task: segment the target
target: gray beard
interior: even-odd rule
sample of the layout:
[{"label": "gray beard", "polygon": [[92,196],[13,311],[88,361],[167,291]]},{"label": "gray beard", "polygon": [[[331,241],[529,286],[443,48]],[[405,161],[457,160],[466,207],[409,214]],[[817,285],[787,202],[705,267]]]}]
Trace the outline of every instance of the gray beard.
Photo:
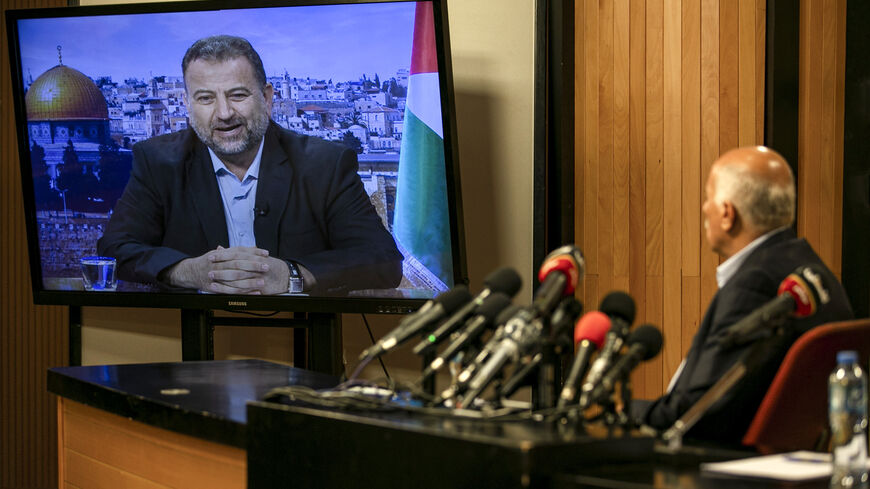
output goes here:
[{"label": "gray beard", "polygon": [[260,116],[246,121],[246,136],[239,140],[228,142],[219,142],[212,138],[210,128],[204,128],[199,126],[192,117],[189,124],[202,142],[219,156],[230,156],[244,153],[258,146],[264,136],[269,124],[269,117],[264,111]]}]

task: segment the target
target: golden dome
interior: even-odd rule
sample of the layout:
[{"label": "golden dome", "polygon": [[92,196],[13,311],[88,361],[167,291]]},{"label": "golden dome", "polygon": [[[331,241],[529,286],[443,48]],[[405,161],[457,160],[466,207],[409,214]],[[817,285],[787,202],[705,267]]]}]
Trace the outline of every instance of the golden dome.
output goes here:
[{"label": "golden dome", "polygon": [[30,87],[25,97],[28,121],[51,120],[86,120],[90,119],[107,120],[108,116],[107,104],[103,95],[91,79],[75,69],[62,65],[57,65],[39,76]]}]

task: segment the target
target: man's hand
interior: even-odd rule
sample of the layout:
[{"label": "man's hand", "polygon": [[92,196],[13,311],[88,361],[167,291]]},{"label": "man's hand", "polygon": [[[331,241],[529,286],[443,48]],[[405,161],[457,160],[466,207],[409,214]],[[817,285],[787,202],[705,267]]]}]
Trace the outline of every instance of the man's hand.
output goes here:
[{"label": "man's hand", "polygon": [[222,294],[240,294],[261,295],[286,293],[288,289],[289,271],[285,261],[268,256],[268,251],[253,247],[239,247],[227,248],[219,247],[198,257],[183,260],[168,270],[167,276],[170,283],[175,286],[198,289],[204,291]]}]

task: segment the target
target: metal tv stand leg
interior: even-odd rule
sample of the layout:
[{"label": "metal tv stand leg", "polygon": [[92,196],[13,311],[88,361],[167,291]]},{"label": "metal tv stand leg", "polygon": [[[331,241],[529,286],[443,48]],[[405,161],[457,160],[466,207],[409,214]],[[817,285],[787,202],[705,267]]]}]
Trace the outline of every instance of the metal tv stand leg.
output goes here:
[{"label": "metal tv stand leg", "polygon": [[341,315],[337,313],[294,313],[294,318],[228,317],[215,317],[211,310],[203,310],[181,309],[182,327],[182,361],[214,360],[214,326],[225,326],[290,327],[294,328],[294,363],[297,367],[338,376],[344,373],[341,319]]},{"label": "metal tv stand leg", "polygon": [[211,310],[185,309],[181,309],[182,361],[189,361],[214,360],[214,326],[212,322],[213,314]]}]

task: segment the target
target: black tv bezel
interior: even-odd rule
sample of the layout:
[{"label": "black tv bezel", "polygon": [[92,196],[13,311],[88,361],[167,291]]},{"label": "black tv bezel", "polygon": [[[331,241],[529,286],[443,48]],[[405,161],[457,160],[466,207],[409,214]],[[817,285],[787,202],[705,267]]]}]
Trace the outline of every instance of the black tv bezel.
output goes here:
[{"label": "black tv bezel", "polygon": [[[408,0],[255,0],[241,6],[230,0],[196,0],[184,1],[63,7],[6,10],[7,40],[13,86],[12,90],[25,216],[28,255],[34,303],[48,305],[167,308],[202,310],[259,311],[284,311],[326,313],[363,313],[404,314],[419,308],[427,299],[382,297],[276,296],[224,295],[175,292],[94,292],[45,289],[42,278],[36,215],[35,199],[29,150],[27,131],[22,129],[27,123],[22,78],[17,22],[24,19],[180,12],[250,9],[254,8],[404,2]],[[448,25],[447,0],[424,0],[432,3],[435,29],[445,150],[445,172],[451,233],[454,279],[455,284],[468,284],[458,151],[452,67]]]}]

